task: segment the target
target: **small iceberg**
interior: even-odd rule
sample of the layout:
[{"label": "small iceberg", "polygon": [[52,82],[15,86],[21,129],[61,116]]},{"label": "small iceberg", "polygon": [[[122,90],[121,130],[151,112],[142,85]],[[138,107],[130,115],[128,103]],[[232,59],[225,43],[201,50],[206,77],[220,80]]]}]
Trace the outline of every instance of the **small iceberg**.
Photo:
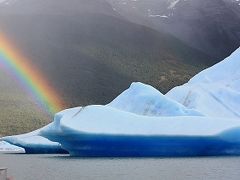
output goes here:
[{"label": "small iceberg", "polygon": [[[56,142],[52,142],[46,138],[43,137],[39,135],[39,131],[40,133],[41,129],[29,133],[20,135],[3,137],[2,139],[3,141],[4,142],[13,146],[17,149],[20,149],[24,151],[25,153],[30,154],[49,154],[62,153],[66,153],[68,152],[62,149],[60,144]],[[2,145],[0,142],[0,149],[4,147]],[[9,151],[4,151],[7,152],[11,151],[11,149],[10,148]],[[42,128],[43,129],[46,127]]]},{"label": "small iceberg", "polygon": [[25,153],[25,152],[24,148],[19,147],[11,144],[5,141],[0,141],[0,153],[14,153],[19,154],[17,153],[21,154],[19,153]]}]

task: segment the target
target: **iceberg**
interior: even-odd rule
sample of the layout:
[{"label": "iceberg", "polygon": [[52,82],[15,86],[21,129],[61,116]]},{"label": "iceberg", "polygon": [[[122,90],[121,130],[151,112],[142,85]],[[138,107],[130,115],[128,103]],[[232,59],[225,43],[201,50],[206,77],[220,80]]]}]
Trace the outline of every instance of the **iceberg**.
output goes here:
[{"label": "iceberg", "polygon": [[[22,149],[25,153],[30,154],[43,154],[47,153],[48,154],[62,153],[66,153],[68,152],[63,149],[62,149],[60,144],[56,142],[52,142],[49,140],[39,135],[39,132],[42,130],[40,129],[29,133],[20,135],[3,137],[2,139],[5,143],[3,144],[0,143],[0,149],[3,148],[6,143],[12,145],[13,147],[17,149],[21,149],[20,151],[22,154]],[[6,152],[10,152],[12,151],[11,148],[7,150],[5,147]],[[45,126],[43,129],[46,128]]]},{"label": "iceberg", "polygon": [[240,155],[240,70],[240,48],[223,61],[201,72],[194,77],[187,83],[181,86],[176,87],[164,95],[154,88],[139,82],[133,84],[125,91],[110,103],[106,105],[94,105],[83,107],[78,107],[65,110],[56,114],[52,123],[38,130],[28,134],[3,138],[3,140],[11,144],[24,148],[27,153],[51,152],[52,149],[62,152],[69,152],[71,156],[92,157],[144,157],[175,156],[205,156],[228,155]]},{"label": "iceberg", "polygon": [[[53,142],[46,138],[40,135],[39,133],[41,130],[46,128],[52,125],[52,123],[50,123],[50,124],[42,128],[29,133],[23,134],[21,135],[9,136],[1,138],[1,140],[5,143],[0,143],[0,149],[5,149],[5,151],[3,151],[8,153],[12,151],[10,148],[6,149],[5,146],[6,143],[18,148],[23,149],[25,153],[30,154],[62,154],[69,153],[65,150],[64,150],[58,142]],[[60,112],[55,115],[55,119],[54,122],[64,114],[66,117],[67,115],[68,110],[63,110],[65,111]],[[77,113],[81,108],[79,107],[77,108],[73,108],[70,113]]]},{"label": "iceberg", "polygon": [[[65,117],[63,116],[50,126],[41,130],[40,134],[50,140],[59,142],[72,156],[103,157],[130,157],[175,156],[232,155],[240,155],[240,136],[235,136],[240,134],[240,123],[239,119],[233,119],[211,118],[199,116],[159,117],[151,117],[139,115],[107,106],[87,106],[81,110],[81,112],[71,117]],[[52,133],[53,129],[57,129],[59,133]]]},{"label": "iceberg", "polygon": [[[61,116],[61,118],[57,118],[57,122],[40,132],[41,135],[53,141],[58,141],[72,156],[185,156],[218,155],[240,155],[240,124],[239,107],[240,103],[239,94],[239,85],[240,73],[237,71],[240,66],[240,48],[236,52],[222,62],[200,73],[191,79],[187,84],[175,88],[165,95],[165,96],[151,86],[140,83],[133,83],[128,90],[125,91],[108,105],[104,106],[88,106],[81,109],[78,113],[73,116]],[[53,129],[58,129],[57,133]]]},{"label": "iceberg", "polygon": [[11,144],[5,141],[0,141],[0,153],[25,153],[25,150],[22,148]]}]

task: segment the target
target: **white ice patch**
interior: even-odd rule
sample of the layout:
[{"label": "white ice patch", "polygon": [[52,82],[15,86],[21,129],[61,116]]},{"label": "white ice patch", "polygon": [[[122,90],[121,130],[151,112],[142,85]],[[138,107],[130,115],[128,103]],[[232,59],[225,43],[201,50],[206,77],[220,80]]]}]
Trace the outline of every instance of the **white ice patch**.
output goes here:
[{"label": "white ice patch", "polygon": [[156,15],[150,14],[147,16],[155,18],[156,17],[164,18],[168,18],[168,16],[164,15]]},{"label": "white ice patch", "polygon": [[137,82],[139,83],[132,83],[132,85],[125,91],[116,98],[109,104],[106,106],[110,106],[120,110],[146,116],[201,116],[201,113],[198,112],[187,108],[181,104],[165,96],[160,92],[156,89],[149,85],[147,85]]},{"label": "white ice patch", "polygon": [[174,9],[178,2],[179,4],[180,0],[175,0],[171,2],[168,8],[169,9]]},{"label": "white ice patch", "polygon": [[186,84],[175,88],[168,92],[166,96],[182,104],[188,108],[193,108],[200,112],[206,116],[215,117],[236,118],[240,118],[240,70],[240,48],[232,54],[232,55],[216,65],[205,70],[201,72],[194,77]]},{"label": "white ice patch", "polygon": [[25,151],[23,148],[7,143],[9,142],[4,141],[0,141],[0,153],[25,153]]}]

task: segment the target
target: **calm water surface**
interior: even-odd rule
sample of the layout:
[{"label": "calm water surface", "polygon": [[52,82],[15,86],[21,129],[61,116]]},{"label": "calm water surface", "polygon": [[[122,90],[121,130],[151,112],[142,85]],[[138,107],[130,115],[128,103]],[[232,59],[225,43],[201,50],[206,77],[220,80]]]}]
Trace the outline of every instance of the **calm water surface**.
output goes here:
[{"label": "calm water surface", "polygon": [[12,155],[0,154],[0,166],[8,167],[8,175],[14,177],[14,180],[91,180],[154,180],[188,180],[192,179],[197,180],[199,179],[204,180],[208,179],[213,180],[240,180],[240,157],[222,157],[200,158],[122,158],[120,159],[116,158],[112,159],[108,158],[72,158],[65,155]]}]

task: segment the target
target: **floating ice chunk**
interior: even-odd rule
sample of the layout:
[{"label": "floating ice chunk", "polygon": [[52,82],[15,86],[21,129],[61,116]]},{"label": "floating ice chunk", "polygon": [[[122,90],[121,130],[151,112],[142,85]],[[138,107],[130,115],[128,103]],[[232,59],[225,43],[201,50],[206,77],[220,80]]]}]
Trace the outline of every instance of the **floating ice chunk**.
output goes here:
[{"label": "floating ice chunk", "polygon": [[[160,117],[154,117],[142,116],[127,112],[122,111],[108,106],[88,106],[81,110],[81,112],[70,118],[62,116],[59,123],[55,123],[55,127],[48,127],[41,130],[40,134],[48,138],[53,141],[58,141],[72,156],[185,156],[208,155],[217,155],[240,154],[240,136],[233,136],[240,134],[240,121],[233,119],[210,118],[198,116]],[[53,128],[58,129],[58,134],[52,133]]]},{"label": "floating ice chunk", "polygon": [[170,18],[168,16],[164,15],[160,15],[154,14],[156,15],[150,14],[149,13],[148,17],[154,17],[152,18],[157,17],[166,18]]},{"label": "floating ice chunk", "polygon": [[22,148],[11,144],[5,141],[0,141],[0,153],[25,153],[25,150]]},{"label": "floating ice chunk", "polygon": [[60,144],[56,142],[53,142],[43,137],[38,135],[40,129],[33,132],[25,134],[13,136],[8,136],[1,139],[8,143],[15,146],[20,147],[20,148],[25,150],[25,153],[31,154],[35,154],[35,153],[39,154],[43,154],[45,153],[49,154],[54,153],[66,153],[66,151],[62,149]]},{"label": "floating ice chunk", "polygon": [[[60,112],[55,115],[54,122],[42,128],[32,132],[25,134],[20,135],[3,137],[2,139],[5,143],[9,143],[10,144],[14,147],[18,146],[19,148],[24,149],[25,153],[32,154],[41,154],[45,153],[49,154],[56,153],[68,153],[68,152],[62,149],[61,145],[57,142],[53,142],[39,135],[39,132],[43,129],[57,126],[59,122],[60,124],[59,118],[60,120],[64,113],[65,118],[66,117],[70,117],[75,115],[81,108],[82,107],[77,107],[79,108],[74,108],[69,111],[70,110],[65,110]],[[57,133],[59,129],[54,128],[53,130],[52,128],[52,133]],[[1,151],[1,147],[0,145],[0,149]]]}]

